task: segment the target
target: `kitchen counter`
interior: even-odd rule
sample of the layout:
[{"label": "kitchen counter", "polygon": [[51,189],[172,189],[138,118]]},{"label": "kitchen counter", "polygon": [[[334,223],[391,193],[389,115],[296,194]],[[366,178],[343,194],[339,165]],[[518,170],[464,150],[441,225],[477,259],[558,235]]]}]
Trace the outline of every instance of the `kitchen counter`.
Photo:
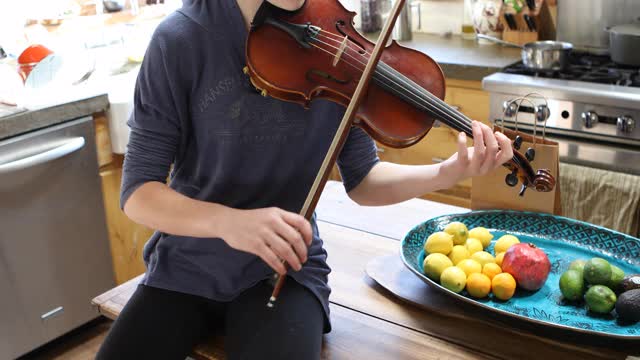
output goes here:
[{"label": "kitchen counter", "polygon": [[[445,37],[440,35],[421,33],[414,33],[412,40],[399,42],[400,44],[417,50],[429,55],[441,66],[446,77],[460,80],[479,81],[483,78],[520,59],[520,50],[493,44],[489,45],[480,45],[475,41],[465,40],[458,36]],[[79,117],[106,110],[109,106],[108,90],[96,86],[88,86],[84,88],[75,89],[73,94],[64,94],[59,101],[49,101],[49,105],[30,107],[29,110],[0,118],[0,139],[6,138],[35,130]],[[368,38],[373,40],[377,39],[377,34],[367,34]]]},{"label": "kitchen counter", "polygon": [[[465,40],[458,36],[447,37],[439,35],[423,33],[414,33],[412,41],[399,41],[401,45],[412,48],[428,55],[440,65],[446,77],[462,80],[479,81],[484,77],[494,73],[511,64],[521,60],[521,50],[496,44],[483,45],[474,40]],[[377,39],[377,35],[367,36],[373,40]]]},{"label": "kitchen counter", "polygon": [[54,125],[98,112],[107,110],[109,106],[109,100],[106,92],[88,90],[85,92],[77,92],[77,95],[65,96],[65,98],[58,103],[51,103],[40,106],[29,107],[29,110],[17,113],[0,118],[0,140]]}]

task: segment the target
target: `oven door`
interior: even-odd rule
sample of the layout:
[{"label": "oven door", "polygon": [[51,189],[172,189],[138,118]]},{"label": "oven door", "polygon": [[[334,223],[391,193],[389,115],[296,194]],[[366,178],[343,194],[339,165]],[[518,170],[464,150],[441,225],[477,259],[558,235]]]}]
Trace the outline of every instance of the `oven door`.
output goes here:
[{"label": "oven door", "polygon": [[[544,134],[545,138],[557,142],[559,146],[560,163],[567,163],[579,165],[611,171],[640,176],[640,149],[636,147],[629,145],[616,144],[579,138],[574,136],[556,133],[553,129],[547,128]],[[533,130],[531,126],[527,124],[519,124],[517,130],[533,135]],[[503,127],[515,130],[515,124],[505,121]],[[542,137],[541,127],[537,127],[536,137]],[[499,129],[502,124],[499,120],[495,125]]]}]

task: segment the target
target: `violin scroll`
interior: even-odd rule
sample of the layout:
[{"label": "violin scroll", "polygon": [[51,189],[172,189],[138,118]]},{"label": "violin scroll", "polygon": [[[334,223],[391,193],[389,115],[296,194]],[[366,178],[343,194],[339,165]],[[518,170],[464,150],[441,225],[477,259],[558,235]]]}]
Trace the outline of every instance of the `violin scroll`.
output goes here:
[{"label": "violin scroll", "polygon": [[553,190],[557,182],[548,169],[539,169],[533,181],[533,185],[536,191],[543,192],[548,192]]}]

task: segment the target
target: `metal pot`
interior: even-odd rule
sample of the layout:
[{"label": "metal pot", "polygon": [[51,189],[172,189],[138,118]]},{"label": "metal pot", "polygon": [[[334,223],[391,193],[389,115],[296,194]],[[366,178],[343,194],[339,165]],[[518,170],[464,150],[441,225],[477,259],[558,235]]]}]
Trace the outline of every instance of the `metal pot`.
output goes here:
[{"label": "metal pot", "polygon": [[546,71],[558,71],[566,69],[569,64],[569,56],[573,48],[571,43],[555,41],[539,41],[527,43],[523,46],[478,33],[476,37],[485,39],[509,46],[516,47],[522,49],[521,55],[524,66],[531,70]]},{"label": "metal pot", "polygon": [[635,23],[633,24],[625,24],[612,27],[605,29],[609,33],[610,51],[611,59],[615,62],[619,64],[625,65],[640,66],[640,51],[637,50],[640,48],[640,23]]}]

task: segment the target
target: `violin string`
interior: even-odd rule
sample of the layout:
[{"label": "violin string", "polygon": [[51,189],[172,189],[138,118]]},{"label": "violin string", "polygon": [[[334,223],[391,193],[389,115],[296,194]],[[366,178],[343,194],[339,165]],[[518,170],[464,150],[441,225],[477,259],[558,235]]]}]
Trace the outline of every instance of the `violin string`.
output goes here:
[{"label": "violin string", "polygon": [[[466,129],[473,139],[473,136],[471,131],[470,120],[465,115],[454,109],[450,108],[450,106],[427,90],[421,87],[417,83],[415,86],[407,82],[400,78],[399,80],[406,86],[415,91],[421,92],[431,98],[430,104],[441,110],[445,111],[450,118],[452,122],[459,126],[461,125],[463,129]],[[344,52],[350,57],[366,67],[366,64],[356,58],[348,53],[348,50],[351,50],[368,62],[369,58],[360,53],[362,49],[367,56],[371,54],[347,37],[346,36],[347,45]],[[321,32],[333,36],[334,38],[324,35],[325,38],[338,43],[341,45],[346,38],[340,35],[321,29],[320,30]],[[514,155],[512,159],[515,164],[522,169],[524,169],[523,164],[521,164],[520,159]],[[377,74],[394,83],[398,85],[396,81],[376,71]],[[382,62],[379,62],[384,66],[393,71],[396,71],[392,67]],[[335,56],[337,55],[325,49],[321,49]],[[348,63],[359,71],[363,71],[352,64]],[[338,48],[325,43],[327,45],[337,50]],[[419,97],[418,98],[421,102],[423,99]]]},{"label": "violin string", "polygon": [[[471,135],[471,120],[469,119],[461,113],[452,108],[442,100],[435,96],[425,89],[416,84],[414,85],[405,81],[401,78],[397,79],[402,82],[405,86],[414,91],[420,92],[427,96],[431,101],[428,103],[437,108],[441,108],[452,121],[457,121],[456,125],[461,126],[465,129],[468,130]],[[350,57],[366,67],[366,64],[348,53],[348,49],[354,51],[365,60],[368,61],[368,58],[360,54],[359,50],[354,50],[351,44],[357,45],[347,38],[350,45],[346,46],[345,53]],[[324,37],[332,41],[336,41],[342,45],[344,38],[322,29],[321,32],[329,34],[338,38],[334,39],[324,35]],[[382,66],[386,66],[387,71],[395,72],[395,69],[383,63]],[[378,73],[386,79],[393,82],[398,85],[397,81],[388,77]],[[326,43],[319,41],[337,50],[338,48]],[[365,53],[369,53],[365,49]],[[358,69],[359,71],[363,71],[362,69]]]},{"label": "violin string", "polygon": [[[408,93],[416,97],[412,100],[427,108],[431,109],[441,117],[446,118],[462,131],[466,131],[471,136],[473,136],[472,132],[471,121],[462,114],[453,109],[448,110],[449,106],[436,97],[427,90],[423,88],[417,88],[416,86],[401,79],[396,80],[377,71],[376,72],[377,75],[384,78],[388,81],[406,90],[413,90],[408,92]],[[353,59],[357,62],[366,67],[366,64],[355,58],[345,50],[345,54]],[[315,39],[317,41],[334,49],[338,50],[338,48],[321,40]],[[349,64],[359,71],[363,71],[363,69],[357,67],[345,60],[345,63]],[[337,55],[330,51],[318,47],[333,56]],[[428,97],[426,98],[420,97],[417,93],[421,93]],[[386,66],[387,68],[395,71],[394,69],[387,65]],[[427,104],[425,105],[425,100]]]},{"label": "violin string", "polygon": [[[462,126],[463,131],[466,129],[473,139],[473,136],[469,120],[462,114],[451,108],[452,111],[447,112],[451,120],[455,125]],[[448,105],[425,89],[423,92],[432,96],[431,97],[436,99],[438,103],[442,103],[439,108],[437,103],[430,102],[430,104],[435,106],[437,110],[442,110],[446,111],[449,107]],[[524,170],[524,168],[519,159],[514,155],[511,160],[520,168]],[[396,81],[383,74],[377,72],[377,75],[382,77],[398,85]],[[366,64],[354,57],[345,51],[346,55],[357,61],[357,62],[366,67]],[[404,86],[420,91],[416,87],[409,83],[408,84],[400,79]],[[324,51],[333,56],[337,55],[314,44],[312,44],[319,49]],[[359,68],[348,61],[342,60],[359,71],[363,71],[363,69]],[[318,41],[332,48],[337,50],[338,48],[324,42]],[[351,46],[347,46],[346,48],[356,52],[360,55],[358,50],[354,50]],[[463,117],[456,120],[456,113],[460,114]],[[424,99],[419,97],[417,102],[421,103]],[[382,63],[385,66],[394,70],[388,65]],[[338,36],[329,32],[326,33]],[[329,38],[326,35],[325,38]],[[416,101],[414,98],[412,101]],[[327,31],[321,30],[325,32]]]},{"label": "violin string", "polygon": [[[518,168],[524,169],[523,164],[521,164],[518,158],[515,155],[511,158]],[[310,44],[315,47],[327,53],[332,56],[336,56],[337,54],[330,51],[319,46],[315,44]],[[461,123],[463,123],[463,129],[466,124],[466,128],[469,133],[473,138],[472,132],[468,123],[466,120]],[[359,68],[355,65],[349,62],[350,61],[342,60],[347,64],[353,67],[358,71],[363,71],[363,69]],[[378,73],[378,75],[384,77],[388,80],[395,83],[397,86],[397,82],[393,79],[391,79],[384,74]],[[330,47],[334,49],[338,49],[338,48],[326,43],[322,41],[315,40]],[[349,54],[346,54],[350,57],[366,67],[366,64],[363,63]],[[425,99],[418,97],[418,102],[422,102]],[[415,91],[415,87],[410,84],[403,84],[414,88]],[[456,122],[455,118],[451,119],[454,123]],[[430,93],[425,89],[424,89],[426,93]],[[435,108],[445,110],[445,108]],[[441,100],[437,96],[436,99]],[[415,98],[411,100],[416,101]]]}]

